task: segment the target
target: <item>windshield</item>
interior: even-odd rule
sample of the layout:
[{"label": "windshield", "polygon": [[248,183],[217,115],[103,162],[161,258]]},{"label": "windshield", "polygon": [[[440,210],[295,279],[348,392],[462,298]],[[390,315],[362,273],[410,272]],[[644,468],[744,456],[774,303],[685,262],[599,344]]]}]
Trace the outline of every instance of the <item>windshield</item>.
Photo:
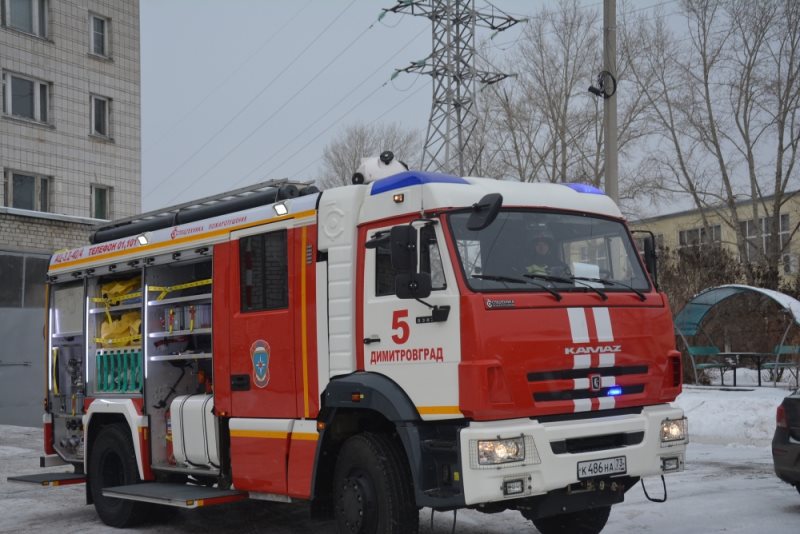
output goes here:
[{"label": "windshield", "polygon": [[450,214],[448,218],[462,269],[469,287],[476,291],[545,291],[542,285],[562,291],[588,291],[598,287],[605,291],[646,291],[651,288],[624,224],[617,221],[591,216],[529,210],[501,210],[496,219],[485,229],[478,231],[467,230],[468,212]]}]

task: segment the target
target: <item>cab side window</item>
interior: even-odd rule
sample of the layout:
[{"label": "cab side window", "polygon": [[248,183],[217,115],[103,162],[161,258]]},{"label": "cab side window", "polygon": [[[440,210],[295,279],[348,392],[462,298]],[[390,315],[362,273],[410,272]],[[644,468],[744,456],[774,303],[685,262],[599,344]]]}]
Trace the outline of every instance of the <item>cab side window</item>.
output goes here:
[{"label": "cab side window", "polygon": [[249,312],[288,308],[288,263],[287,230],[273,232],[240,238],[239,246],[241,308],[241,312]]},{"label": "cab side window", "polygon": [[[422,228],[420,235],[421,250],[420,259],[420,271],[431,274],[432,282],[432,290],[440,290],[447,289],[441,257],[433,225],[429,225]],[[395,295],[395,279],[396,271],[392,268],[390,248],[389,243],[375,248],[375,296]]]}]

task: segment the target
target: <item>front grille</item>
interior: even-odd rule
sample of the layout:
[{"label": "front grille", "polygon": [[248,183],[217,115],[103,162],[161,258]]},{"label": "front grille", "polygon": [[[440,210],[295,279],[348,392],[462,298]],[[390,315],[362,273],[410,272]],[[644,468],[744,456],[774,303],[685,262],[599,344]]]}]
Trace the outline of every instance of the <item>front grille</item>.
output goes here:
[{"label": "front grille", "polygon": [[[611,388],[602,388],[596,391],[586,390],[568,390],[533,393],[534,400],[540,402],[599,398],[600,397],[607,397]],[[615,396],[619,396],[640,393],[644,392],[644,385],[638,384],[639,385],[619,386],[614,386],[622,390]]]},{"label": "front grille", "polygon": [[551,442],[551,448],[554,454],[577,453],[590,452],[622,448],[628,446],[640,444],[643,440],[644,436],[644,432],[620,433],[579,438],[574,438]]},{"label": "front grille", "polygon": [[568,380],[586,378],[590,375],[611,376],[619,376],[641,374],[647,374],[648,370],[648,365],[639,365],[637,366],[619,366],[596,368],[570,369],[554,371],[536,372],[532,372],[528,373],[527,378],[529,382],[534,382],[560,380]]}]

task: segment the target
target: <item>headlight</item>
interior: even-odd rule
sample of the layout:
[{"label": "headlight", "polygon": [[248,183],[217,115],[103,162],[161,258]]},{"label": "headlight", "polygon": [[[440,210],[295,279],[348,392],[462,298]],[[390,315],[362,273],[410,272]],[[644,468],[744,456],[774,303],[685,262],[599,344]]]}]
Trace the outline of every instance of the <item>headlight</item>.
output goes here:
[{"label": "headlight", "polygon": [[666,419],[661,422],[661,442],[665,443],[669,442],[682,441],[686,439],[688,435],[688,422],[685,417],[678,419]]},{"label": "headlight", "polygon": [[525,459],[525,451],[524,438],[522,436],[514,438],[495,440],[477,441],[478,461],[479,465],[491,465],[522,461]]}]

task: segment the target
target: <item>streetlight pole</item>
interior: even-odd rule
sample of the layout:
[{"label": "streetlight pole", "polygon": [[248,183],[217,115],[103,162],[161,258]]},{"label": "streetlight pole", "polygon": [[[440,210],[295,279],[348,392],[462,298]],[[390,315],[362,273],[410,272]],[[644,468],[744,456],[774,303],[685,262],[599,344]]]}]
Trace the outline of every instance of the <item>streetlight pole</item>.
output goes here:
[{"label": "streetlight pole", "polygon": [[604,58],[605,82],[604,86],[607,96],[609,89],[613,87],[614,93],[604,99],[604,137],[605,159],[604,171],[605,177],[605,193],[615,201],[619,202],[618,166],[617,113],[616,88],[617,73],[616,68],[616,0],[604,0],[603,13],[604,39],[603,50]]}]

